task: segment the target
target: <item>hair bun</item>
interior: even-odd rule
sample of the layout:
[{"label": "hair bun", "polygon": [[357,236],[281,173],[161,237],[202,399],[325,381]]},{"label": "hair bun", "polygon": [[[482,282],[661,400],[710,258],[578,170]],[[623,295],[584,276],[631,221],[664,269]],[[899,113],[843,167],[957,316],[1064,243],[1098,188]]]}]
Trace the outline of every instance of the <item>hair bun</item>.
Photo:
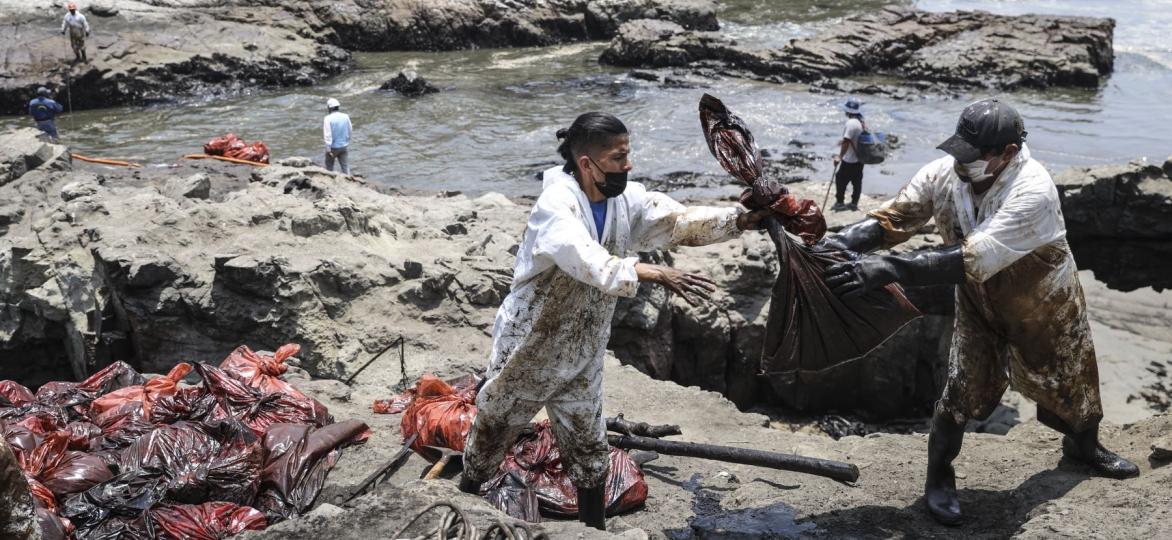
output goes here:
[{"label": "hair bun", "polygon": [[556,137],[560,140],[566,138],[568,135],[568,131],[570,131],[566,128],[561,128],[556,131]]}]

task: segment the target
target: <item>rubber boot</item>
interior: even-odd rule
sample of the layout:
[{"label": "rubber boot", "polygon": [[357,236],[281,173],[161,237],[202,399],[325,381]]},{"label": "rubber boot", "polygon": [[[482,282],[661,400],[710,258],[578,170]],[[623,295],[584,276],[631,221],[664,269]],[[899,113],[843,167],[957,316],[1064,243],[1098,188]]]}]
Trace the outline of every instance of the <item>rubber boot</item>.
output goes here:
[{"label": "rubber boot", "polygon": [[603,486],[592,488],[577,488],[577,492],[579,515],[579,520],[588,526],[601,530],[605,530],[605,516],[606,506],[605,495]]},{"label": "rubber boot", "polygon": [[929,442],[929,455],[927,476],[925,486],[925,501],[932,517],[941,524],[952,526],[959,525],[963,519],[956,489],[955,473],[952,463],[959,453],[963,439],[964,425],[956,423],[949,415],[937,413],[933,417]]},{"label": "rubber boot", "polygon": [[85,52],[84,48],[81,52],[81,60],[84,64],[88,62],[86,50]]},{"label": "rubber boot", "polygon": [[1093,426],[1079,433],[1067,435],[1063,438],[1063,452],[1066,457],[1085,463],[1090,466],[1102,476],[1117,479],[1124,479],[1139,476],[1139,469],[1135,464],[1103,447],[1098,440],[1098,422]]}]

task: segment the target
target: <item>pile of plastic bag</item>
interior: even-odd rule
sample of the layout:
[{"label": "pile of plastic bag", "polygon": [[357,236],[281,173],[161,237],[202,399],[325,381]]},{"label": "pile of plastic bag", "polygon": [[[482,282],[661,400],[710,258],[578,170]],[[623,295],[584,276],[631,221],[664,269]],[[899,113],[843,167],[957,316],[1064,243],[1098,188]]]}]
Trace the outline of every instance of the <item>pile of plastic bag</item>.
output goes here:
[{"label": "pile of plastic bag", "polygon": [[[259,354],[242,345],[218,366],[180,363],[168,375],[146,380],[125,362],[114,363],[82,382],[49,382],[34,392],[12,381],[0,381],[0,431],[13,451],[32,494],[39,523],[46,539],[132,539],[163,538],[216,540],[307,512],[320,492],[328,471],[338,462],[340,448],[366,440],[372,432],[359,420],[335,423],[325,407],[278,377],[285,371],[283,362],[299,350],[296,345],[285,345],[274,355]],[[194,371],[201,380],[197,386],[183,386],[180,381]]]},{"label": "pile of plastic bag", "polygon": [[[520,435],[506,456],[497,475],[486,483],[486,498],[498,508],[514,517],[533,522],[538,521],[541,515],[572,517],[578,514],[576,490],[562,464],[552,430],[547,420],[534,425]],[[462,452],[476,413],[475,401],[479,379],[470,375],[446,382],[430,374],[421,377],[414,388],[390,400],[375,401],[373,412],[389,414],[402,412],[401,431],[404,440],[419,434],[412,447],[420,455],[433,460],[439,457],[429,446],[443,447]],[[610,448],[610,467],[606,483],[607,512],[611,515],[622,513],[642,506],[648,495],[648,487],[641,469],[624,450]]]},{"label": "pile of plastic bag", "polygon": [[231,133],[224,136],[215,138],[204,145],[204,153],[208,155],[227,157],[252,162],[268,164],[270,160],[268,146],[263,142],[257,141],[250,144]]}]

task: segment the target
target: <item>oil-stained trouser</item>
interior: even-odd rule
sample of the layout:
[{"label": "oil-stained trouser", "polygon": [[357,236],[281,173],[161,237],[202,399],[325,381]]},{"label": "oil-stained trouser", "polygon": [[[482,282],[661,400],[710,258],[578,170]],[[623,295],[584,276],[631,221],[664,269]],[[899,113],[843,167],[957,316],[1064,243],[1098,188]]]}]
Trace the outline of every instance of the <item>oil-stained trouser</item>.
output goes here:
[{"label": "oil-stained trouser", "polygon": [[[478,394],[476,418],[466,443],[464,459],[465,475],[482,483],[492,477],[521,431],[542,407],[546,408],[557,443],[562,463],[574,485],[579,488],[602,487],[609,468],[609,451],[602,411],[603,350],[617,299],[560,271],[553,271],[539,278],[543,283],[531,288],[535,293],[518,302],[506,301],[498,318],[500,340],[496,340],[486,383]],[[526,317],[531,312],[539,313],[536,320]]]},{"label": "oil-stained trouser", "polygon": [[941,399],[937,404],[937,412],[951,415],[959,424],[970,418],[983,419],[993,412],[1008,385],[1054,414],[1076,433],[1093,426],[1102,418],[1096,358],[1086,311],[1086,305],[1072,254],[1064,239],[1041,247],[1007,267],[980,285],[970,280],[957,287],[955,329],[951,349],[948,380]]}]

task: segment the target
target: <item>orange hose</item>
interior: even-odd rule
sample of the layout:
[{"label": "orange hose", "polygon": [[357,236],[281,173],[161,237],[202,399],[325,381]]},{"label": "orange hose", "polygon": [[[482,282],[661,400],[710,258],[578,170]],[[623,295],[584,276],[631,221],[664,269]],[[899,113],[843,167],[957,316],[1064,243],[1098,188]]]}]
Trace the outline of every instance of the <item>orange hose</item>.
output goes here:
[{"label": "orange hose", "polygon": [[269,164],[262,163],[221,156],[217,156],[205,154],[190,154],[182,157],[182,159],[214,159],[234,163],[243,164],[260,167],[268,167]]},{"label": "orange hose", "polygon": [[141,168],[142,164],[127,161],[101,158],[94,158],[74,153],[72,153],[72,158],[91,163],[119,166],[134,168]]}]

